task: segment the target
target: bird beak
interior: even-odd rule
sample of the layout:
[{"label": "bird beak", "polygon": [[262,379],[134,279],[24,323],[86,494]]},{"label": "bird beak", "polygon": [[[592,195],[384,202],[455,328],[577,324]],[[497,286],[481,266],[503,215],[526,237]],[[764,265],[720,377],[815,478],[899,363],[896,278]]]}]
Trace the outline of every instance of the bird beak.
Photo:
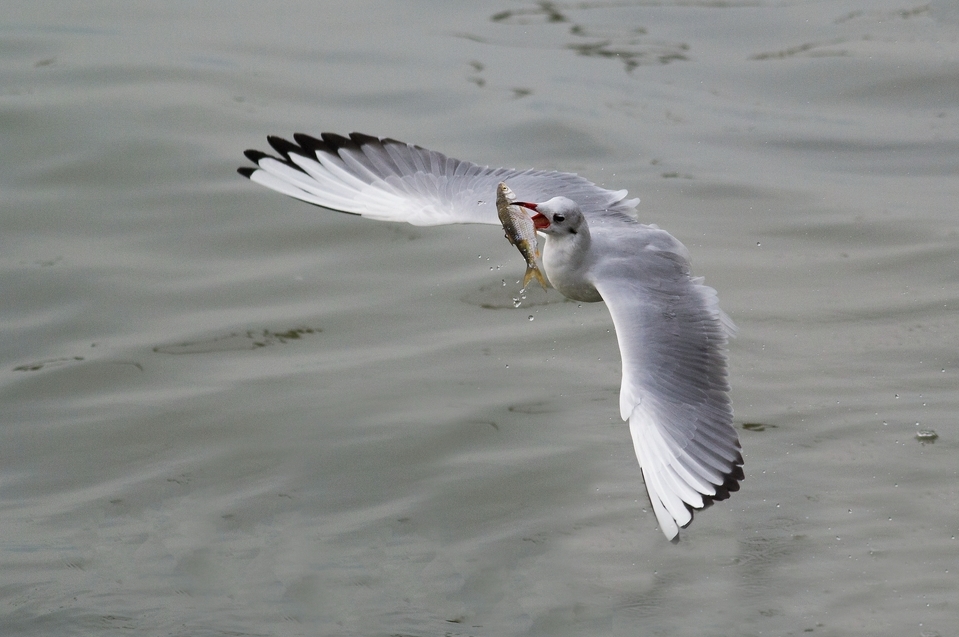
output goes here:
[{"label": "bird beak", "polygon": [[536,212],[531,218],[534,224],[534,227],[538,230],[542,230],[549,227],[550,225],[549,219],[537,211],[537,204],[526,202],[513,202],[514,205],[520,206]]}]

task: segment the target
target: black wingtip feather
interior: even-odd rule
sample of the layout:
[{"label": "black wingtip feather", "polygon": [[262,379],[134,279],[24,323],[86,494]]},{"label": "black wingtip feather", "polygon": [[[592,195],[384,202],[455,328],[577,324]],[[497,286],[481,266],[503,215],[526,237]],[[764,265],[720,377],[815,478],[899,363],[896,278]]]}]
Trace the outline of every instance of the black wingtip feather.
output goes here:
[{"label": "black wingtip feather", "polygon": [[368,144],[381,144],[384,140],[367,134],[356,132],[350,134],[350,139],[360,146]]},{"label": "black wingtip feather", "polygon": [[712,496],[703,496],[704,504],[703,509],[710,507],[714,502],[726,500],[730,497],[730,493],[737,492],[740,488],[739,482],[745,479],[742,466],[734,466],[726,476],[723,485],[716,485],[716,493]]},{"label": "black wingtip feather", "polygon": [[322,141],[324,142],[328,149],[337,154],[340,148],[347,147],[358,148],[358,145],[351,139],[335,133],[325,132],[321,134]]},{"label": "black wingtip feather", "polygon": [[[737,464],[725,477],[724,484],[716,486],[716,494],[712,496],[703,495],[703,506],[700,508],[694,508],[686,503],[686,507],[689,511],[691,515],[689,522],[682,526],[683,529],[688,528],[692,523],[695,517],[696,512],[710,508],[715,502],[725,500],[729,498],[731,492],[737,492],[740,488],[739,480],[740,481],[745,479],[742,466]],[[669,541],[674,544],[679,542],[679,535]]]},{"label": "black wingtip feather", "polygon": [[327,146],[321,139],[302,133],[295,133],[293,136],[294,140],[300,147],[304,151],[308,154],[315,155],[317,151],[327,151]]},{"label": "black wingtip feather", "polygon": [[269,143],[286,161],[290,162],[290,153],[299,154],[303,154],[301,148],[296,144],[278,136],[268,136],[267,139]]},{"label": "black wingtip feather", "polygon": [[405,145],[405,143],[389,138],[382,138],[359,132],[353,132],[346,136],[334,133],[323,132],[319,138],[303,133],[296,133],[292,136],[296,144],[292,144],[281,138],[271,138],[270,142],[277,151],[287,156],[289,152],[297,152],[308,155],[314,155],[319,152],[338,154],[340,149],[347,148],[358,150],[365,145],[382,145],[387,143]]},{"label": "black wingtip feather", "polygon": [[251,161],[256,164],[261,160],[270,156],[269,155],[261,151],[253,149],[249,149],[244,151],[244,155]]},{"label": "black wingtip feather", "polygon": [[252,167],[241,167],[236,170],[239,174],[249,179],[252,175],[257,169]]}]

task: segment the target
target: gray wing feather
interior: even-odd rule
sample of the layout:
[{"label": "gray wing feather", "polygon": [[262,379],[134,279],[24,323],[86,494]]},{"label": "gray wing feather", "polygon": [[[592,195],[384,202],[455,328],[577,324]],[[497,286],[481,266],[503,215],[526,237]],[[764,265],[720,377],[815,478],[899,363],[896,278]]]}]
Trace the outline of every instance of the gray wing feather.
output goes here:
[{"label": "gray wing feather", "polygon": [[277,137],[267,138],[276,153],[272,155],[254,150],[246,150],[246,156],[257,166],[238,169],[240,173],[255,182],[287,195],[315,205],[381,220],[403,221],[416,225],[435,225],[457,223],[500,224],[495,207],[496,185],[505,180],[522,201],[543,201],[559,194],[577,201],[589,219],[631,219],[638,199],[626,199],[627,192],[606,190],[575,174],[549,171],[491,168],[445,156],[441,153],[391,139],[353,133],[348,137],[325,133],[319,138],[296,134],[293,142]]},{"label": "gray wing feather", "polygon": [[679,528],[691,523],[693,511],[727,498],[743,478],[741,447],[732,422],[733,413],[728,393],[726,346],[732,323],[719,308],[716,293],[699,279],[690,276],[684,246],[664,231],[636,225],[637,242],[611,241],[602,265],[596,268],[593,282],[611,312],[622,356],[623,374],[620,403],[622,417],[629,422],[631,435],[657,521],[668,539],[678,539]]}]

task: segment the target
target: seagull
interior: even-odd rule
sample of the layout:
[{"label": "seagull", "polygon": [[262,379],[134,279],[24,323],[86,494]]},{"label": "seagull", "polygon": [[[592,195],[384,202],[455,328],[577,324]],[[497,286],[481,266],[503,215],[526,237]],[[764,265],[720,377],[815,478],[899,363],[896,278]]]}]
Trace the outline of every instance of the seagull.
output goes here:
[{"label": "seagull", "polygon": [[550,284],[567,298],[583,302],[605,302],[612,318],[622,360],[622,382],[619,402],[621,418],[627,422],[653,512],[666,539],[678,543],[680,529],[691,524],[694,512],[729,497],[744,478],[741,446],[735,429],[727,376],[726,342],[736,332],[732,320],[720,309],[716,291],[691,274],[688,251],[676,238],[660,228],[636,221],[637,199],[627,199],[627,190],[609,191],[573,173],[486,167],[393,139],[355,133],[345,136],[324,132],[319,138],[295,133],[292,142],[276,136],[267,137],[274,154],[248,149],[244,154],[256,167],[240,167],[238,172],[252,181],[283,194],[320,207],[374,219],[424,226],[459,223],[500,224],[495,205],[496,186],[503,181],[517,194],[516,204],[530,211],[536,230],[546,237],[541,260]]}]

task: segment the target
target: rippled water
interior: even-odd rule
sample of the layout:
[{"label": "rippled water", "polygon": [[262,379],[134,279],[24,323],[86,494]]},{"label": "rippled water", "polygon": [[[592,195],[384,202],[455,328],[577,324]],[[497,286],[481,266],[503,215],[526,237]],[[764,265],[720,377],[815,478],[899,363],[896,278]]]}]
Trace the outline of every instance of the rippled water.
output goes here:
[{"label": "rippled water", "polygon": [[[17,3],[0,17],[0,284],[3,294],[0,352],[0,631],[4,634],[295,635],[950,635],[958,624],[959,398],[959,9],[951,2],[397,2]],[[263,147],[266,135],[326,130],[389,135],[481,163],[569,170],[641,197],[640,216],[680,237],[741,331],[730,352],[734,403],[746,459],[743,489],[698,517],[675,547],[658,532],[617,406],[620,362],[606,309],[534,290],[515,308],[522,262],[494,227],[417,228],[372,222],[297,204],[235,175],[247,147]]]}]

